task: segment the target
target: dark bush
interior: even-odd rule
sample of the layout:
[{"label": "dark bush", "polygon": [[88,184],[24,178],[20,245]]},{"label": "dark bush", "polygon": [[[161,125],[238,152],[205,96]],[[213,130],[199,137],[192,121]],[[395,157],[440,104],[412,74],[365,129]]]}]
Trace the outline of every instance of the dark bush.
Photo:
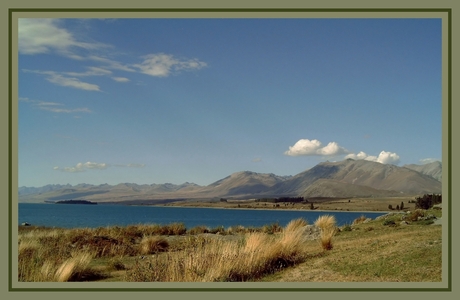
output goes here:
[{"label": "dark bush", "polygon": [[430,209],[433,205],[437,204],[442,203],[442,196],[440,193],[439,195],[435,194],[426,194],[421,197],[417,197],[415,200],[415,207],[421,209],[426,209],[424,210]]}]

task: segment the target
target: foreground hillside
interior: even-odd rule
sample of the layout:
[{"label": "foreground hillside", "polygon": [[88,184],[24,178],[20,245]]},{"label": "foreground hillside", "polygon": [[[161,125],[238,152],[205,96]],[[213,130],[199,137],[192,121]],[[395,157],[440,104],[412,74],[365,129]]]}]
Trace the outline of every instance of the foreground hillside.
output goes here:
[{"label": "foreground hillside", "polygon": [[274,197],[333,197],[337,198],[350,197],[389,197],[410,196],[431,193],[441,193],[441,182],[432,176],[437,177],[441,170],[440,163],[421,168],[419,173],[416,167],[401,167],[362,160],[348,159],[340,162],[324,162],[294,176],[278,176],[274,174],[264,174],[246,171],[232,174],[207,186],[201,186],[191,183],[186,183],[178,185],[168,183],[164,184],[149,184],[139,185],[132,183],[123,183],[113,186],[106,184],[98,185],[80,184],[76,186],[64,185],[50,185],[40,188],[31,188],[23,187],[19,188],[19,202],[37,202],[65,200],[88,200],[94,202],[115,202],[152,204],[193,199],[215,199],[223,198],[242,199]]},{"label": "foreground hillside", "polygon": [[177,223],[164,226],[150,225],[88,229],[65,229],[20,227],[18,238],[18,280],[27,282],[40,281],[128,281],[221,282],[228,281],[343,282],[440,282],[442,271],[442,223],[440,210],[418,210],[410,212],[391,214],[372,220],[362,217],[347,225],[337,228],[333,217],[324,215],[315,220],[295,219],[284,228],[272,223],[260,228],[246,228],[239,226],[228,228],[208,228],[201,226],[188,229]]}]

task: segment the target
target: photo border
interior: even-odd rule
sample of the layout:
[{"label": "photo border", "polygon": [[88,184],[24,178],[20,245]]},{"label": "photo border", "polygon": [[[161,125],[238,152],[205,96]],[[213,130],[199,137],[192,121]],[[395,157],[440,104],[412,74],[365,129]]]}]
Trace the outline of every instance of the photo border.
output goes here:
[{"label": "photo border", "polygon": [[[9,280],[8,285],[9,291],[68,291],[72,292],[93,291],[132,291],[179,292],[204,291],[208,292],[223,291],[229,292],[240,291],[250,292],[271,291],[294,292],[369,291],[375,292],[388,291],[452,291],[452,170],[451,166],[452,146],[452,8],[316,8],[9,8],[8,13],[8,142],[8,174],[9,178],[8,193],[8,240],[9,250],[8,255],[9,261],[8,268]],[[446,29],[447,33],[443,31],[443,39],[447,37],[447,50],[443,49],[443,75],[447,74],[447,79],[443,79],[443,116],[447,116],[447,121],[443,122],[443,147],[443,159],[443,193],[447,193],[447,246],[443,247],[443,258],[445,255],[444,250],[447,250],[447,287],[411,287],[406,288],[378,287],[367,288],[353,287],[348,283],[342,287],[330,287],[328,282],[325,287],[313,288],[283,287],[285,288],[269,287],[256,288],[252,287],[242,287],[240,283],[235,284],[231,283],[216,284],[220,287],[213,288],[205,287],[191,287],[202,284],[194,284],[190,285],[183,283],[183,287],[178,290],[178,286],[152,288],[130,283],[133,287],[127,288],[92,288],[85,284],[64,283],[61,287],[57,288],[45,283],[31,283],[30,287],[15,287],[12,280],[13,266],[13,260],[18,257],[13,257],[13,226],[13,208],[17,203],[12,201],[17,199],[17,172],[17,154],[12,147],[16,140],[12,129],[16,127],[12,120],[18,115],[13,113],[18,106],[13,100],[14,94],[13,65],[18,59],[13,56],[14,28],[13,20],[17,18],[16,14],[24,15],[33,15],[39,13],[60,13],[95,13],[154,14],[176,13],[180,14],[201,13],[222,13],[226,14],[241,13],[267,13],[277,15],[311,13],[327,15],[331,13],[380,13],[384,15],[388,13],[439,13],[446,14]],[[443,276],[445,265],[443,262]],[[320,282],[314,285],[322,285]],[[425,286],[430,285],[424,282]],[[291,286],[287,283],[283,285]],[[169,284],[160,284],[164,286]]]}]

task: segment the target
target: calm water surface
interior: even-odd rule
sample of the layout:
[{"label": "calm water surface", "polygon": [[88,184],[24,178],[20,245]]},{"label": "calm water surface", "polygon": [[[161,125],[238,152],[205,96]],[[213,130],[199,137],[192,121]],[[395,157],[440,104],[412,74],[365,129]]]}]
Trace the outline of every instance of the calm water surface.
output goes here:
[{"label": "calm water surface", "polygon": [[100,205],[56,204],[39,204],[19,203],[18,224],[26,222],[36,226],[71,228],[93,228],[109,226],[123,226],[137,224],[157,224],[164,225],[176,222],[183,223],[189,229],[200,224],[211,228],[221,226],[227,227],[241,225],[247,227],[257,227],[274,223],[284,226],[293,219],[304,218],[311,224],[321,215],[328,214],[336,216],[338,226],[352,223],[354,219],[362,215],[373,219],[385,213],[337,212],[297,211],[277,210],[194,208],[146,206]]}]

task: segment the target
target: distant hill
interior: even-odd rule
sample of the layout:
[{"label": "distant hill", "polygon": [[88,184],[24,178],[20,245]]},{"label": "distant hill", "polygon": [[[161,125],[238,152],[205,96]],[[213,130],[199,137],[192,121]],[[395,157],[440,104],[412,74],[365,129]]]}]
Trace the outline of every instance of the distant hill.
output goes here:
[{"label": "distant hill", "polygon": [[394,191],[380,190],[365,186],[353,184],[346,183],[330,179],[318,179],[305,190],[300,196],[306,198],[324,197],[333,198],[358,197],[364,198],[383,197],[392,197],[401,196],[401,192]]},{"label": "distant hill", "polygon": [[442,181],[442,163],[438,161],[422,165],[418,165],[414,164],[404,165],[403,167],[411,169],[434,178],[435,179],[439,181]]},{"label": "distant hill", "polygon": [[246,171],[231,174],[230,176],[215,182],[209,185],[201,191],[208,191],[217,196],[251,195],[263,193],[269,191],[271,187],[278,183],[285,181],[287,177],[278,176],[274,174],[265,174]]},{"label": "distant hill", "polygon": [[[316,181],[320,179],[328,179],[343,183],[360,186],[368,187],[379,190],[394,191],[401,192],[405,194],[436,193],[441,193],[441,183],[431,177],[410,169],[371,161],[347,159],[339,162],[323,162],[308,170],[298,174],[290,179],[275,186],[273,192],[277,194],[294,195],[301,195]],[[326,189],[322,192],[327,193]]]},{"label": "distant hill", "polygon": [[105,202],[142,203],[142,201],[185,199],[206,199],[223,197],[236,198],[276,197],[283,196],[324,197],[377,197],[408,196],[429,193],[441,193],[441,182],[434,178],[438,169],[437,165],[416,167],[412,165],[401,167],[363,160],[348,159],[340,162],[322,162],[310,169],[293,176],[279,176],[274,174],[258,173],[247,171],[234,173],[207,186],[202,186],[192,183],[186,183],[178,185],[169,183],[161,184],[148,184],[140,185],[133,183],[122,183],[113,186],[108,184],[98,185],[81,184],[76,186],[66,185],[50,185],[40,188],[19,187],[19,202],[36,202],[66,200],[85,200],[97,202]]}]

